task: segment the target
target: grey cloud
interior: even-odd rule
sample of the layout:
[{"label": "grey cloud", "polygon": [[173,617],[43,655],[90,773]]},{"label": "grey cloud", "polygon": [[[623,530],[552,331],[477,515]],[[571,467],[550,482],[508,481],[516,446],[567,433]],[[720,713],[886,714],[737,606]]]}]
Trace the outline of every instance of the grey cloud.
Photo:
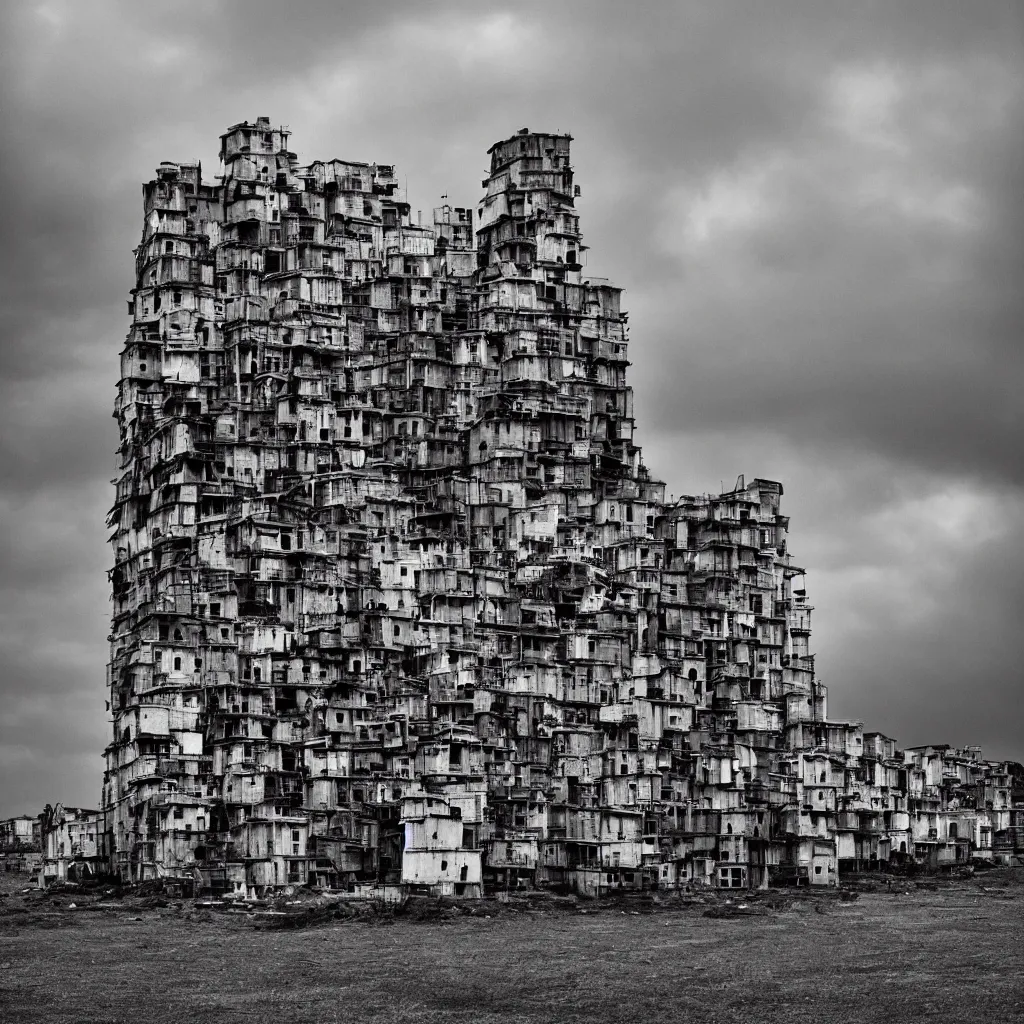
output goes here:
[{"label": "grey cloud", "polygon": [[[677,271],[643,292],[644,309],[634,322],[646,345],[660,350],[666,361],[639,364],[633,379],[658,430],[698,430],[714,420],[725,399],[731,424],[770,425],[797,441],[811,430],[822,444],[862,446],[940,471],[1021,482],[1019,393],[1024,380],[1020,333],[1024,320],[1024,300],[1010,278],[1022,265],[1016,198],[991,183],[990,166],[1019,163],[1005,140],[1024,115],[1024,91],[1014,91],[1012,111],[982,128],[964,123],[961,141],[975,156],[944,180],[935,168],[941,161],[916,157],[893,171],[890,188],[909,190],[888,204],[850,194],[877,173],[871,152],[851,146],[829,157],[827,133],[792,150],[780,149],[785,163],[763,197],[771,208],[702,245],[678,245],[665,258]],[[687,192],[690,210],[718,177],[747,173],[751,164],[721,168]],[[821,176],[844,154],[861,161],[833,182]],[[964,196],[966,224],[938,208],[950,196]],[[778,155],[770,152],[752,165],[754,177]],[[938,175],[938,182],[915,182],[922,169]],[[898,204],[920,205],[907,212]]]},{"label": "grey cloud", "polygon": [[[820,608],[815,642],[836,709],[902,739],[993,743],[995,753],[1024,758],[1013,716],[997,713],[1019,689],[1014,636],[1022,604],[1014,541],[1020,525],[1022,238],[1019,198],[1024,171],[1022,17],[1015,3],[702,3],[340,4],[331,0],[286,6],[261,0],[192,4],[10,4],[2,10],[5,229],[0,244],[0,502],[4,523],[0,694],[9,710],[0,724],[0,815],[51,801],[95,803],[105,734],[103,682],[107,620],[105,525],[115,437],[109,416],[140,222],[141,185],[161,159],[202,159],[208,175],[216,172],[217,135],[233,122],[263,114],[290,125],[299,155],[391,160],[407,175],[413,204],[427,210],[441,193],[473,204],[490,143],[526,125],[572,131],[590,269],[627,288],[638,427],[648,463],[678,492],[729,485],[740,471],[784,480],[795,550],[805,560]],[[971,230],[863,210],[841,186],[886,166],[884,155],[837,147],[825,87],[839,68],[892,68],[908,85],[898,124],[914,174],[965,188],[975,203]],[[931,522],[949,598],[932,619],[894,616],[885,596],[863,583],[888,571],[906,594],[936,585],[921,546],[891,532],[885,514],[907,508],[909,481],[923,493],[969,495],[980,515],[997,518],[988,539],[949,537]],[[692,212],[691,199],[716,180],[786,161],[772,184],[773,217],[699,250],[667,242],[668,225]]]}]

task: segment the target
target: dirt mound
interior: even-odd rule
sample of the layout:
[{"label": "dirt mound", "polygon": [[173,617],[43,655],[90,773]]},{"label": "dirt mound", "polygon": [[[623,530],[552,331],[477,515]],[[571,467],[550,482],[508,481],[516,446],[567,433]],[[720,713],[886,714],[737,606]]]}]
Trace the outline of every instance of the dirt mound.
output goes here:
[{"label": "dirt mound", "polygon": [[1024,866],[999,866],[986,871],[978,879],[983,886],[1024,886]]}]

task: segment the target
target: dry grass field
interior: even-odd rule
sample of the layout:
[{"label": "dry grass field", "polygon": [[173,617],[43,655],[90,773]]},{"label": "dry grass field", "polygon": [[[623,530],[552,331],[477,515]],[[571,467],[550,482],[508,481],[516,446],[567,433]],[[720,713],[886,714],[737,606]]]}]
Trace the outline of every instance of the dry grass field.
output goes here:
[{"label": "dry grass field", "polygon": [[710,918],[700,902],[671,907],[624,901],[549,909],[484,907],[475,915],[373,917],[284,930],[260,930],[257,918],[206,910],[177,900],[109,900],[72,893],[24,895],[10,889],[0,899],[0,1021],[58,1024],[144,1024],[148,1022],[251,1024],[306,1022],[465,1022],[675,1022],[808,1022],[1024,1022],[1024,886],[984,879],[891,893],[882,887],[851,902],[829,899],[774,900],[761,916]]}]

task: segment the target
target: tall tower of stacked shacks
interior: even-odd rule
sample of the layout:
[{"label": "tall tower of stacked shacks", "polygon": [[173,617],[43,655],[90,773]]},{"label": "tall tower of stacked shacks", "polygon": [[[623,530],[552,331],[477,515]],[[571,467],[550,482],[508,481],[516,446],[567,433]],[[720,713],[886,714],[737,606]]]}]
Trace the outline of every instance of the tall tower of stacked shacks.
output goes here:
[{"label": "tall tower of stacked shacks", "polygon": [[811,609],[789,552],[779,483],[758,479],[721,495],[667,499],[636,447],[621,290],[586,273],[568,136],[523,131],[492,147],[484,197],[476,208],[441,206],[426,223],[414,215],[392,166],[334,160],[300,165],[286,132],[263,119],[234,126],[221,139],[222,178],[205,184],[198,165],[164,163],[144,190],[144,224],[116,412],[120,436],[116,500],[111,514],[113,618],[109,680],[113,729],[102,796],[113,868],[124,880],[196,878],[234,888],[310,883],[353,888],[399,883],[414,891],[474,895],[489,887],[561,885],[586,892],[703,882],[731,886],[765,885],[769,876],[832,884],[843,864],[924,856],[937,863],[1012,842],[1012,766],[982,762],[976,750],[897,750],[893,740],[829,718],[808,645]]}]

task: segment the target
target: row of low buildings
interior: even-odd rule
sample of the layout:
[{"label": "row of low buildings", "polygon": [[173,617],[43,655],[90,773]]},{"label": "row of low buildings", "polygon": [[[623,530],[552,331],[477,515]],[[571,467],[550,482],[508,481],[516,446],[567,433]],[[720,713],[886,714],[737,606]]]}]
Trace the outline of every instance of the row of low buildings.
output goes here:
[{"label": "row of low buildings", "polygon": [[1023,769],[943,747],[897,750],[894,740],[830,718],[809,647],[811,608],[789,545],[780,484],[758,479],[720,495],[668,498],[636,446],[621,290],[587,273],[567,136],[522,132],[493,146],[480,203],[414,215],[392,166],[334,160],[300,165],[283,131],[263,119],[234,126],[221,139],[222,176],[207,184],[198,165],[163,164],[144,190],[144,223],[116,408],[120,439],[112,530],[110,720],[97,855],[123,880],[202,878],[215,887],[395,885],[454,896],[525,884],[589,891],[703,883],[747,888],[775,879],[832,885],[846,867],[915,860],[934,866],[1022,852]]},{"label": "row of low buildings", "polygon": [[[402,865],[401,875],[388,877],[365,867],[374,861],[369,842],[359,844],[359,858],[352,857],[351,828],[313,837],[301,876],[307,881],[372,890],[383,882],[455,894],[432,876],[448,868],[479,880],[482,888],[466,887],[475,896],[486,890],[555,885],[597,894],[613,889],[677,888],[693,882],[739,888],[777,884],[836,884],[841,871],[920,867],[930,870],[952,869],[981,861],[1009,864],[1024,862],[1024,774],[1019,764],[983,760],[980,749],[930,746],[898,750],[893,739],[823,717],[811,720],[814,741],[784,757],[763,782],[734,763],[725,773],[719,762],[715,780],[705,779],[703,806],[688,805],[669,830],[655,828],[657,800],[630,817],[631,804],[625,801],[626,815],[581,815],[571,844],[549,827],[511,830],[474,843],[450,801],[420,800],[403,804],[403,835],[390,837]],[[37,816],[19,816],[0,821],[0,861],[4,870],[37,876],[41,885],[116,875],[106,812],[58,806]],[[244,862],[225,863],[222,875],[193,856],[190,872],[155,872],[151,877],[218,887],[218,881],[244,883]],[[734,731],[749,732],[741,723],[750,709],[739,708]],[[656,739],[638,727],[638,746]],[[578,859],[571,865],[563,852],[572,850]]]},{"label": "row of low buildings", "polygon": [[108,875],[108,860],[104,846],[105,818],[102,811],[68,807],[59,804],[54,807],[48,806],[37,816],[22,815],[0,820],[0,871],[37,876],[40,886],[62,881],[79,881]]},{"label": "row of low buildings", "polygon": [[41,816],[20,815],[0,820],[0,871],[7,873],[32,874],[38,872],[42,861]]}]

